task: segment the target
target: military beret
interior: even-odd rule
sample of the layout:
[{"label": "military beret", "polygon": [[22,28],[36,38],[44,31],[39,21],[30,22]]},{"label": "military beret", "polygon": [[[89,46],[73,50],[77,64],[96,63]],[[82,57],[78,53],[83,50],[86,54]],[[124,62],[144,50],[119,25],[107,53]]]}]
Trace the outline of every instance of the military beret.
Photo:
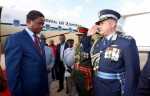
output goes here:
[{"label": "military beret", "polygon": [[79,27],[79,32],[82,33],[87,33],[88,32],[88,28],[83,27]]},{"label": "military beret", "polygon": [[78,31],[77,35],[83,34],[88,32],[88,28],[82,27],[78,27]]}]

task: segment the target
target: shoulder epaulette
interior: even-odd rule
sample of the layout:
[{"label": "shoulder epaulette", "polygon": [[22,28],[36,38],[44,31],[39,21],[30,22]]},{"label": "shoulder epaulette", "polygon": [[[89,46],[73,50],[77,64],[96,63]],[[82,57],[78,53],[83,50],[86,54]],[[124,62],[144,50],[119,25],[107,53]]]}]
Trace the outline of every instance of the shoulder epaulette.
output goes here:
[{"label": "shoulder epaulette", "polygon": [[119,35],[119,36],[126,39],[131,40],[133,39],[133,37],[129,35],[127,35],[124,33],[120,34]]}]

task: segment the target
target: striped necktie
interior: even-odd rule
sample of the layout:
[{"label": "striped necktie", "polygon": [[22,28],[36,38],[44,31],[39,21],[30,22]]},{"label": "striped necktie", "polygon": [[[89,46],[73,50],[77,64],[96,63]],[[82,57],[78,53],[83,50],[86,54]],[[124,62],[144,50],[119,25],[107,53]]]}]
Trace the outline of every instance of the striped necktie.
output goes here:
[{"label": "striped necktie", "polygon": [[40,45],[40,39],[35,33],[34,35],[34,44],[36,48],[39,52],[42,56],[43,51],[42,53],[42,49]]}]

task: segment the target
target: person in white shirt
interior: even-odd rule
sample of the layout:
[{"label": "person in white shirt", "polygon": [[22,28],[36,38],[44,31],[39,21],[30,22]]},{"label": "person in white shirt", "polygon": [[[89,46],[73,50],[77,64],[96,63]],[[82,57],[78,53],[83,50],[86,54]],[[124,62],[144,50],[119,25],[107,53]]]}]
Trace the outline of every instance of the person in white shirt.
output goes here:
[{"label": "person in white shirt", "polygon": [[71,73],[74,66],[75,60],[75,49],[73,48],[74,42],[74,40],[73,39],[69,39],[67,40],[68,48],[64,50],[64,56],[63,60],[65,67],[65,71],[66,85],[66,93],[70,96],[72,89],[72,84]]}]

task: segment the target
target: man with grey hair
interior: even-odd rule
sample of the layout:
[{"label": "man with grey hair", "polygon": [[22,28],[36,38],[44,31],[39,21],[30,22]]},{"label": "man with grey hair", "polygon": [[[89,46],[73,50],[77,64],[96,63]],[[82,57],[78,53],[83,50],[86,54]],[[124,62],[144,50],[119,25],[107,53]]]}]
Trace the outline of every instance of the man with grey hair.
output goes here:
[{"label": "man with grey hair", "polygon": [[104,37],[102,39],[99,43],[100,43],[99,46],[100,58],[98,66],[96,66],[96,73],[94,77],[94,88],[95,96],[135,96],[135,93],[137,85],[139,75],[140,71],[139,62],[139,57],[137,48],[136,43],[133,37],[124,35],[122,34],[118,34],[117,30],[116,29],[118,20],[121,16],[119,13],[113,10],[107,9],[103,9],[105,10],[101,10],[99,14],[99,19],[96,23],[96,24],[89,32],[93,34],[97,32]]}]

